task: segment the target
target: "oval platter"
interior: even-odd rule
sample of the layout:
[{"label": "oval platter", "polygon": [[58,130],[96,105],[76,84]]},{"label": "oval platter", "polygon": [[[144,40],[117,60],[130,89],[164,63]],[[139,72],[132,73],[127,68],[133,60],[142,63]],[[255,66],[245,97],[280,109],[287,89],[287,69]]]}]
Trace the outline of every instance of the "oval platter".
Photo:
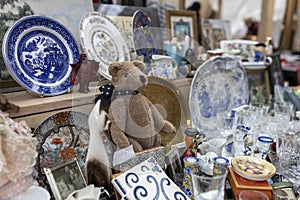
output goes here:
[{"label": "oval platter", "polygon": [[246,72],[239,62],[229,57],[212,57],[212,58],[203,63],[196,71],[192,81],[189,100],[189,106],[193,125],[199,130],[216,128],[215,126],[216,114],[219,112],[231,111],[231,109],[247,104],[249,97],[248,80]]},{"label": "oval platter", "polygon": [[108,80],[112,79],[108,71],[109,63],[114,62],[130,61],[130,53],[124,37],[114,23],[105,15],[101,13],[97,12],[89,12],[82,16],[80,22],[79,29],[80,39],[80,43],[83,50],[87,55],[88,59],[93,60],[99,63],[99,73]]},{"label": "oval platter", "polygon": [[71,67],[70,64],[78,61],[80,53],[79,46],[71,32],[63,25],[57,21],[51,18],[43,16],[32,15],[24,17],[18,20],[9,28],[5,34],[2,47],[4,61],[8,70],[11,75],[21,86],[30,91],[41,96],[53,96],[69,92],[73,85],[70,82]]},{"label": "oval platter", "polygon": [[233,168],[236,173],[245,178],[250,180],[259,181],[263,181],[267,180],[276,174],[276,169],[274,165],[263,159],[251,156],[237,156],[239,157],[234,157],[231,161],[232,168]]}]

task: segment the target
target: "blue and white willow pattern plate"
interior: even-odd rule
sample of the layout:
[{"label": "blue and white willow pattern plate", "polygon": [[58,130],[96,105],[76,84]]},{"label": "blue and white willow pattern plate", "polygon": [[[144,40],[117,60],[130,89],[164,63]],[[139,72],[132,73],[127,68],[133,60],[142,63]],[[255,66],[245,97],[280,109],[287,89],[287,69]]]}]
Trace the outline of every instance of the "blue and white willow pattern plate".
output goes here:
[{"label": "blue and white willow pattern plate", "polygon": [[156,161],[153,157],[149,157],[148,159],[136,166],[113,179],[112,183],[118,192],[124,200],[138,199],[142,200],[143,199],[147,200],[150,199],[161,200],[159,199],[189,200],[190,198],[186,196],[184,192],[165,174],[163,170]]},{"label": "blue and white willow pattern plate", "polygon": [[228,57],[213,57],[201,65],[197,70],[192,81],[189,100],[189,106],[193,125],[199,130],[206,129],[213,129],[217,127],[214,122],[216,119],[216,114],[219,112],[231,111],[232,108],[235,108],[248,103],[249,96],[248,85],[248,79],[245,70],[238,61]]},{"label": "blue and white willow pattern plate", "polygon": [[33,15],[24,17],[16,21],[7,31],[4,37],[4,41],[2,47],[3,57],[7,68],[14,79],[24,88],[32,92],[42,96],[53,96],[65,93],[69,91],[73,85],[70,82],[71,67],[70,64],[78,61],[80,53],[79,46],[71,32],[59,22],[51,18],[42,16]]}]

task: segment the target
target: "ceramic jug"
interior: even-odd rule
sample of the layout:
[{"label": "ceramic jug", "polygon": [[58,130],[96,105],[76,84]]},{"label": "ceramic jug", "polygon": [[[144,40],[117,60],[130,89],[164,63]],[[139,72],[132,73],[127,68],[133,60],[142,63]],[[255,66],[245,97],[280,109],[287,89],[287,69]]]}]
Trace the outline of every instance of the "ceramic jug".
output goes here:
[{"label": "ceramic jug", "polygon": [[153,63],[152,63],[150,72],[147,74],[160,77],[168,79],[176,79],[177,77],[178,64],[177,63],[171,56],[160,55],[154,54],[152,57]]}]

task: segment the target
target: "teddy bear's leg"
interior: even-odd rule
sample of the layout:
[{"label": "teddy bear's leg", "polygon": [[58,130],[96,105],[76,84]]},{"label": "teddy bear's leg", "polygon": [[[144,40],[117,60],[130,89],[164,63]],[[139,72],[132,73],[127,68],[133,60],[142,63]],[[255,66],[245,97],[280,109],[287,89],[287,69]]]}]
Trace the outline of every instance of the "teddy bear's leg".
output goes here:
[{"label": "teddy bear's leg", "polygon": [[143,148],[139,142],[138,142],[134,139],[130,137],[128,137],[129,142],[133,145],[134,152],[139,152],[143,150]]},{"label": "teddy bear's leg", "polygon": [[120,148],[124,148],[130,145],[130,143],[127,137],[123,131],[116,125],[117,124],[112,122],[111,125],[110,129],[111,137],[114,143]]},{"label": "teddy bear's leg", "polygon": [[154,137],[154,142],[153,146],[161,146],[161,135],[160,134],[156,134]]}]

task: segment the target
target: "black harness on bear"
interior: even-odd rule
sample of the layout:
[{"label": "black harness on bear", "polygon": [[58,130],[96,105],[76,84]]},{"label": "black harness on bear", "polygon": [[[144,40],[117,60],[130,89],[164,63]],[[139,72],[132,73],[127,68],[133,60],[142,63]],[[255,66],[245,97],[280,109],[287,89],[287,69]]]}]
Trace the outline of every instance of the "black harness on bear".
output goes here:
[{"label": "black harness on bear", "polygon": [[139,92],[136,90],[116,90],[112,84],[106,84],[99,87],[100,94],[96,97],[95,102],[95,103],[99,100],[101,100],[100,110],[103,110],[107,112],[108,114],[108,110],[112,101],[114,101],[117,97],[118,96],[137,95]]},{"label": "black harness on bear", "polygon": [[137,95],[139,92],[136,90],[118,90],[114,89],[114,91],[112,93],[111,101],[114,101],[117,97],[118,96],[124,96],[133,95]]}]

